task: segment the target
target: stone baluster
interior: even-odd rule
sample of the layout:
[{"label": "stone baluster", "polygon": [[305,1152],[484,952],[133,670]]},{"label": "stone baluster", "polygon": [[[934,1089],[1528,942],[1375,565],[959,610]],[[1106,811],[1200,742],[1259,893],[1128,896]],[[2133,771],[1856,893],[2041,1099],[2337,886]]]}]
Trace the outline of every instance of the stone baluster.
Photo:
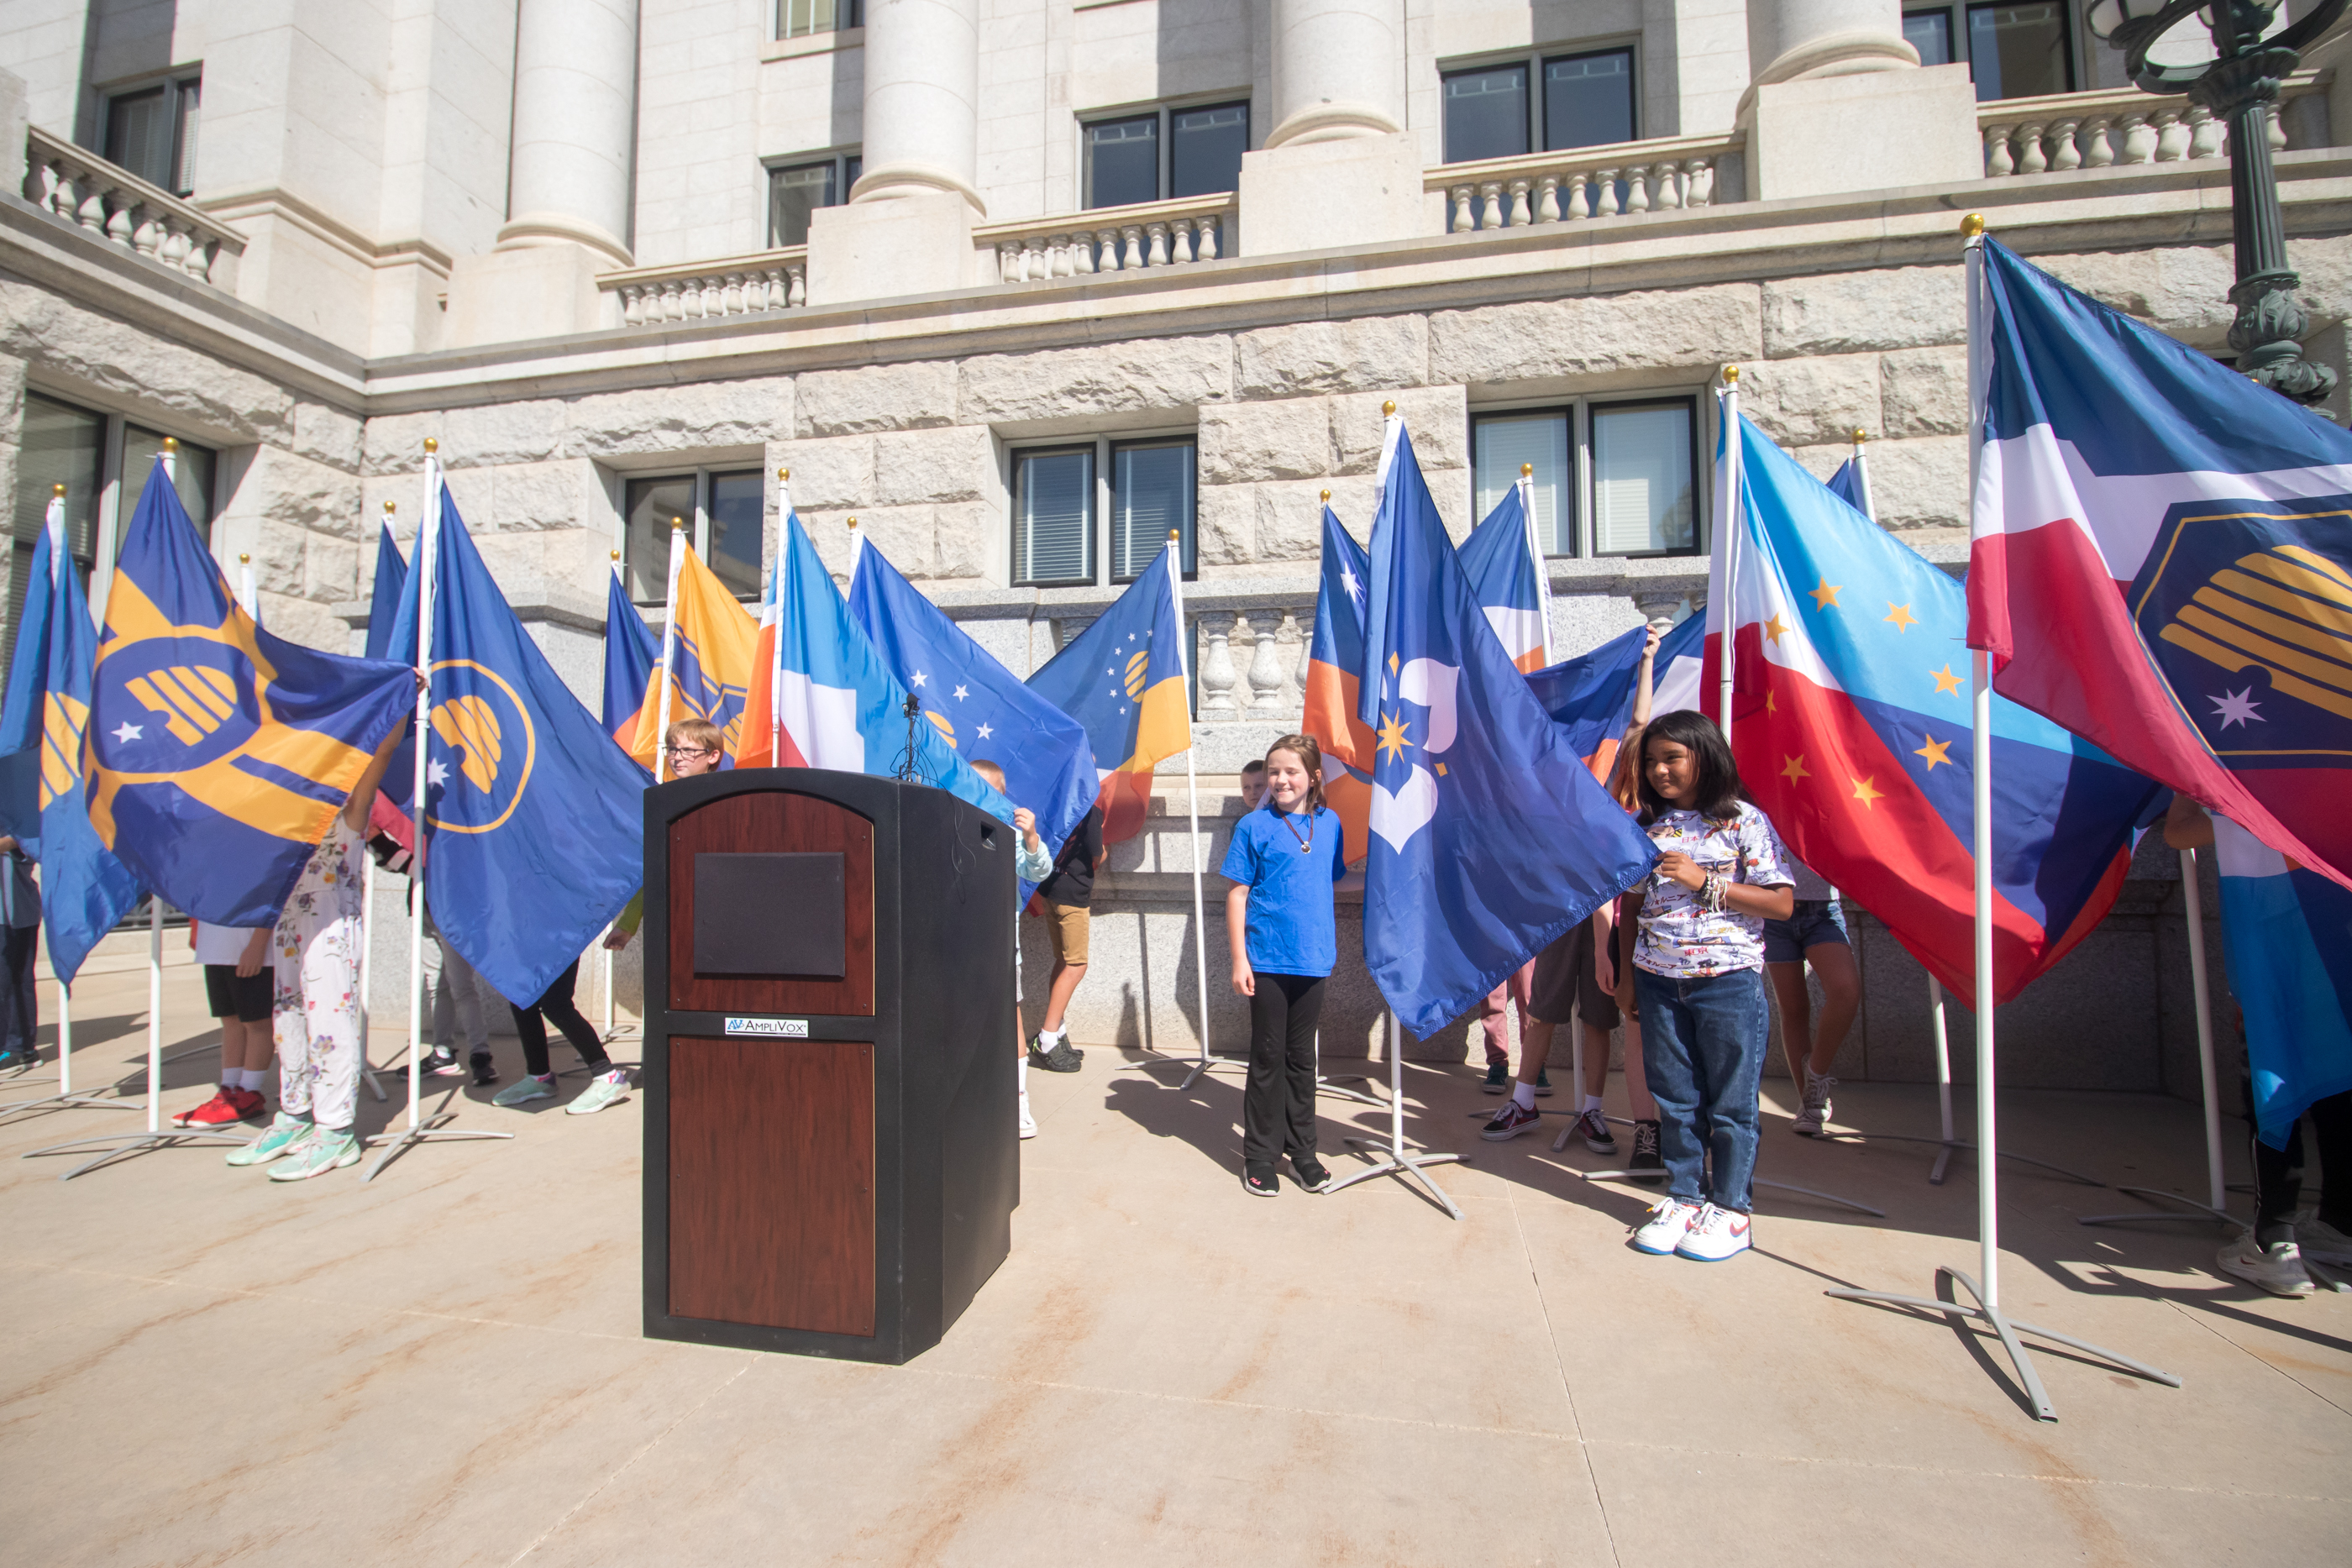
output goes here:
[{"label": "stone baluster", "polygon": [[1456,185],[1448,191],[1452,213],[1449,232],[1456,233],[1468,232],[1475,226],[1472,205],[1475,188],[1468,185]]},{"label": "stone baluster", "polygon": [[1594,216],[1608,217],[1617,215],[1620,211],[1620,200],[1617,188],[1621,171],[1613,168],[1595,171],[1592,177],[1596,189]]},{"label": "stone baluster", "polygon": [[1198,623],[1203,643],[1199,674],[1201,718],[1204,722],[1231,721],[1240,717],[1232,693],[1237,678],[1229,643],[1234,624],[1221,622],[1217,617],[1203,616]]},{"label": "stone baluster", "polygon": [[1170,256],[1168,245],[1168,226],[1163,221],[1145,225],[1148,242],[1145,264],[1148,267],[1164,267],[1170,265]]},{"label": "stone baluster", "polygon": [[625,285],[618,289],[622,325],[631,327],[641,325],[643,320],[640,304],[641,290],[637,285]]},{"label": "stone baluster", "polygon": [[722,277],[719,290],[719,306],[718,313],[721,315],[733,315],[748,313],[751,308],[745,295],[743,275],[739,272],[730,272]]},{"label": "stone baluster", "polygon": [[[1275,627],[1269,624],[1261,629],[1253,624],[1255,645],[1247,678],[1253,695],[1248,717],[1278,721],[1284,717],[1282,701],[1283,670],[1276,647]],[[1237,627],[1243,618],[1237,616]]]},{"label": "stone baluster", "polygon": [[661,319],[669,321],[685,319],[685,307],[682,285],[678,280],[671,279],[662,285],[661,304]]},{"label": "stone baluster", "polygon": [[1122,226],[1121,233],[1123,240],[1122,270],[1141,269],[1145,265],[1142,225],[1129,225]]},{"label": "stone baluster", "polygon": [[182,270],[193,270],[188,265],[191,254],[200,248],[195,235],[177,219],[169,219],[152,225],[152,231],[157,246],[154,259],[165,267]]},{"label": "stone baluster", "polygon": [[112,192],[110,185],[102,180],[92,178],[81,182],[82,198],[75,220],[83,227],[101,238],[105,236],[108,213],[107,202]]},{"label": "stone baluster", "polygon": [[1511,226],[1527,226],[1534,220],[1528,197],[1533,183],[1526,178],[1510,182],[1509,190],[1511,200],[1508,221]]},{"label": "stone baluster", "polygon": [[1170,226],[1171,260],[1173,265],[1189,265],[1194,260],[1193,245],[1194,222],[1189,219],[1175,220]]},{"label": "stone baluster", "polygon": [[1589,172],[1575,170],[1570,173],[1570,196],[1565,216],[1570,220],[1583,220],[1594,215]]},{"label": "stone baluster", "polygon": [[2159,140],[2158,131],[2153,117],[2145,111],[2130,110],[2123,116],[2123,132],[2118,162],[2125,165],[2145,164],[2155,161]]},{"label": "stone baluster", "polygon": [[2269,116],[2267,140],[2271,150],[2273,154],[2286,150],[2288,144],[2284,114],[2279,111],[2284,108],[2284,104],[2273,105],[2273,112]]},{"label": "stone baluster", "polygon": [[2016,173],[2016,165],[2011,147],[2011,126],[1992,125],[1984,128],[1986,173],[1989,178],[2005,178]]},{"label": "stone baluster", "polygon": [[2081,167],[2082,154],[2077,140],[2078,121],[2072,120],[2061,120],[2053,123],[2050,130],[2051,166],[2053,171],[2063,172]]},{"label": "stone baluster", "polygon": [[1281,613],[1280,623],[1270,639],[1279,668],[1280,679],[1276,698],[1281,716],[1286,723],[1293,716],[1303,715],[1304,661],[1301,655],[1306,641],[1302,636],[1296,612],[1286,608]]},{"label": "stone baluster", "polygon": [[2159,162],[2179,162],[2187,156],[2191,132],[2183,114],[2179,110],[2165,110],[2158,113],[2158,139],[2155,160]]},{"label": "stone baluster", "polygon": [[162,214],[151,211],[142,204],[137,211],[137,219],[130,241],[131,247],[140,256],[154,260],[168,235],[169,221]]},{"label": "stone baluster", "polygon": [[1645,623],[1662,633],[1670,629],[1682,604],[1682,595],[1651,590],[1633,594],[1633,601]]},{"label": "stone baluster", "polygon": [[1481,204],[1479,226],[1483,231],[1503,227],[1504,218],[1501,204],[1502,184],[1489,181],[1480,186]]},{"label": "stone baluster", "polygon": [[1197,220],[1195,253],[1197,260],[1204,262],[1218,259],[1219,251],[1220,220],[1213,217]]},{"label": "stone baluster", "polygon": [[1559,175],[1549,174],[1541,177],[1538,183],[1538,194],[1533,215],[1535,222],[1541,225],[1561,221],[1562,212],[1559,198]]},{"label": "stone baluster", "polygon": [[2043,141],[2043,126],[2039,123],[2028,123],[2020,128],[2017,134],[2018,159],[2016,171],[2021,174],[2037,174],[2049,169],[2049,162]]},{"label": "stone baluster", "polygon": [[1688,180],[1686,205],[1693,208],[1711,206],[1715,177],[1715,164],[1712,158],[1702,157],[1690,160],[1685,165]]},{"label": "stone baluster", "polygon": [[2190,130],[2190,140],[2188,156],[2192,159],[2216,158],[2223,152],[2225,123],[2219,120],[2202,104],[2190,106],[2187,115]]},{"label": "stone baluster", "polygon": [[1075,233],[1072,236],[1072,256],[1073,274],[1078,276],[1091,276],[1096,270],[1096,235],[1090,231]]},{"label": "stone baluster", "polygon": [[1042,280],[1051,276],[1050,259],[1046,253],[1043,237],[1033,235],[1024,241],[1023,262],[1024,280]]},{"label": "stone baluster", "polygon": [[796,308],[804,306],[806,302],[805,288],[805,263],[793,265],[788,270],[789,283],[788,305]]},{"label": "stone baluster", "polygon": [[1664,161],[1653,166],[1657,190],[1653,204],[1654,210],[1679,210],[1686,204],[1685,176],[1682,166],[1672,161]]},{"label": "stone baluster", "polygon": [[2113,122],[2107,116],[2094,116],[2084,122],[2077,135],[2084,168],[2102,168],[2111,166],[2116,160],[2116,152],[2111,135]]}]

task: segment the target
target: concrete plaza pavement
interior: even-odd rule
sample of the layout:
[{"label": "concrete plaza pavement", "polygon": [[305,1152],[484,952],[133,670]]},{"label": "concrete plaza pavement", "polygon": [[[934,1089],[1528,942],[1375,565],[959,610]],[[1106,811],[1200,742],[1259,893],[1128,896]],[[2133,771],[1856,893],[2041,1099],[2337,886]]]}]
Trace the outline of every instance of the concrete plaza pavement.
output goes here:
[{"label": "concrete plaza pavement", "polygon": [[[1224,1071],[1180,1093],[1181,1070],[1094,1049],[1077,1076],[1031,1075],[1043,1135],[1025,1145],[1012,1257],[940,1345],[901,1369],[681,1345],[638,1336],[641,1096],[593,1118],[496,1111],[484,1091],[430,1083],[468,1126],[517,1131],[515,1141],[425,1147],[363,1186],[362,1166],[290,1186],[226,1167],[215,1148],[152,1152],[61,1184],[62,1157],[16,1157],[66,1138],[131,1130],[128,1113],[4,1113],[41,1085],[0,1080],[0,1559],[12,1563],[2284,1563],[2339,1560],[2352,1531],[2352,1293],[2281,1301],[2215,1276],[2209,1227],[2081,1228],[2075,1216],[2134,1207],[2132,1198],[2005,1165],[2003,1296],[2009,1311],[2180,1374],[2177,1391],[2050,1348],[2036,1356],[2061,1421],[2030,1419],[1996,1341],[1946,1321],[1825,1298],[1840,1283],[1927,1294],[1936,1264],[1976,1268],[1973,1164],[1933,1187],[1918,1145],[1808,1143],[1769,1103],[1760,1174],[1878,1205],[1885,1222],[1782,1193],[1759,1197],[1756,1252],[1718,1267],[1638,1255],[1625,1242],[1647,1194],[1574,1176],[1614,1163],[1537,1135],[1486,1145],[1470,1113],[1491,1108],[1470,1069],[1407,1065],[1410,1135],[1475,1162],[1434,1172],[1466,1214],[1458,1224],[1394,1180],[1257,1201],[1237,1183],[1239,1075]],[[2202,1190],[2197,1110],[2168,1099],[2039,1092],[2002,1097],[2004,1143],[2116,1182]],[[139,1081],[146,976],[135,968],[86,977],[77,992],[77,1085]],[[1932,1091],[1876,1084],[1840,1094],[1841,1127],[1929,1133]],[[167,976],[166,1042],[214,1039],[194,969]],[[207,1096],[215,1058],[200,1049],[165,1072],[167,1113]],[[1326,1155],[1344,1173],[1339,1136],[1386,1113],[1327,1097]],[[402,1111],[404,1087],[361,1105],[365,1131]]]}]

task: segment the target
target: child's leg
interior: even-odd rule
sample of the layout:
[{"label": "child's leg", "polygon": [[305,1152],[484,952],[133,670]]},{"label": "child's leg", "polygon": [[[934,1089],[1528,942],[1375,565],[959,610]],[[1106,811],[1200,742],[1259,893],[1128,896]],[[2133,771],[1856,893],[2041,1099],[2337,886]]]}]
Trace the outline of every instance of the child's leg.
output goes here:
[{"label": "child's leg", "polygon": [[1756,969],[1740,969],[1689,984],[1689,1006],[1694,1026],[1689,1046],[1701,1091],[1701,1115],[1714,1158],[1709,1197],[1719,1207],[1745,1214],[1749,1210],[1759,1130],[1758,1100],[1762,1065],[1769,1045],[1769,1019],[1763,976]]},{"label": "child's leg", "polygon": [[288,956],[281,946],[289,934],[280,926],[275,971],[272,1027],[273,1043],[279,1064],[279,1107],[282,1114],[306,1121],[311,1120],[313,1073],[303,986],[302,950]]},{"label": "child's leg", "polygon": [[1842,939],[1816,943],[1806,949],[1806,958],[1823,987],[1823,1004],[1812,1035],[1808,1066],[1815,1075],[1826,1075],[1834,1064],[1838,1053],[1858,1011],[1860,997],[1859,972],[1851,946]]},{"label": "child's leg", "polygon": [[1801,959],[1792,962],[1769,962],[1765,966],[1780,1021],[1783,1053],[1791,1080],[1800,1094],[1802,1091],[1812,1046],[1812,1021],[1810,994],[1805,978],[1806,966]]},{"label": "child's leg", "polygon": [[551,1075],[547,1034],[545,1021],[536,1005],[527,1009],[509,1004],[524,1058],[527,1075],[543,1079]]},{"label": "child's leg", "polygon": [[1288,1033],[1289,998],[1275,976],[1257,974],[1255,993],[1250,999],[1251,1023],[1250,1060],[1244,1099],[1244,1166],[1274,1165],[1282,1152],[1284,1080]]},{"label": "child's leg", "polygon": [[596,1032],[577,1009],[574,998],[578,965],[576,959],[561,973],[540,1000],[536,1010],[549,1021],[554,1023],[580,1056],[583,1063],[595,1072],[610,1071],[612,1064]]},{"label": "child's leg", "polygon": [[1047,908],[1049,931],[1055,957],[1041,1032],[1049,1036],[1058,1036],[1063,1030],[1066,1007],[1084,976],[1089,955],[1090,909],[1048,904]]},{"label": "child's leg", "polygon": [[1706,1150],[1699,1134],[1700,1091],[1692,1054],[1693,1012],[1680,992],[1697,982],[1677,981],[1636,969],[1635,986],[1642,1025],[1641,1040],[1647,1087],[1654,1096],[1660,1125],[1660,1155],[1667,1169],[1668,1196],[1689,1204],[1700,1203]]},{"label": "child's leg", "polygon": [[1282,1106],[1285,1145],[1295,1163],[1301,1159],[1312,1160],[1317,1151],[1317,1030],[1325,988],[1324,977],[1280,977],[1275,981],[1286,993],[1285,1091]]},{"label": "child's leg", "polygon": [[322,1133],[349,1131],[355,1123],[362,1055],[358,1003],[357,918],[331,921],[306,945],[301,964],[312,1119]]},{"label": "child's leg", "polygon": [[[1660,1121],[1659,1107],[1648,1086],[1641,1024],[1638,1019],[1629,1017],[1624,1019],[1626,1037],[1624,1065],[1627,1092],[1632,1116],[1635,1121]],[[1606,1041],[1604,1038],[1602,1055],[1606,1060]]]}]

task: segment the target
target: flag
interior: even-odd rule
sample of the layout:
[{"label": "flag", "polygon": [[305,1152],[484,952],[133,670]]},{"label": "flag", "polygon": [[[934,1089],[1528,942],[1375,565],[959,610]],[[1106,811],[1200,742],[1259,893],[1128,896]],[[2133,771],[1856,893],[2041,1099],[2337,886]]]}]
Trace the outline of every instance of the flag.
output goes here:
[{"label": "flag", "polygon": [[809,767],[883,777],[901,777],[945,789],[1009,824],[1013,804],[976,773],[940,728],[926,721],[910,724],[904,708],[908,694],[872,642],[856,623],[807,533],[787,504],[770,591],[773,612],[775,663],[756,684],[761,693],[774,693],[773,710],[782,721],[772,737],[769,702],[755,702],[745,726],[742,754],[764,766]]},{"label": "flag", "polygon": [[[142,893],[137,878],[100,841],[89,819],[83,779],[83,737],[92,694],[96,635],[79,576],[65,549],[62,507],[52,503],[48,523],[35,545],[0,722],[0,751],[9,754],[8,831],[42,868],[42,915],[52,970],[69,983],[93,946],[132,910]],[[14,799],[21,788],[30,799]]]},{"label": "flag", "polygon": [[1866,518],[1873,517],[1864,488],[1860,457],[1852,457],[1840,466],[1827,483],[1826,487],[1842,501]]},{"label": "flag", "polygon": [[1976,356],[1986,382],[1972,520],[1969,643],[1992,654],[1996,689],[2097,744],[2126,764],[2197,799],[2284,854],[2352,887],[2352,817],[2339,808],[2352,765],[2352,434],[2216,362],[2064,286],[1986,239]]},{"label": "flag", "polygon": [[240,928],[272,925],[305,864],[383,740],[413,708],[414,680],[405,665],[321,653],[289,643],[258,627],[238,604],[183,507],[159,459],[150,473],[120,554],[95,664],[84,755],[89,819],[99,837],[145,885],[200,922]]},{"label": "flag", "polygon": [[[1582,758],[1597,780],[1608,781],[1634,706],[1642,655],[1647,641],[1646,626],[1637,627],[1586,654],[1528,674],[1528,681],[1540,706],[1568,731],[1570,747]],[[1653,662],[1653,716],[1696,706],[1697,678],[1705,629],[1704,617],[1687,616],[1664,635]]]},{"label": "flag", "polygon": [[[411,573],[389,640],[395,658],[417,656],[421,584],[429,571],[432,583],[431,710],[422,863],[425,895],[437,927],[503,998],[528,1006],[586,948],[635,892],[643,880],[642,773],[564,684],[518,620],[487,570],[445,488],[438,493],[437,522],[419,543],[420,570]],[[404,747],[384,788],[415,802],[414,747]]]},{"label": "flag", "polygon": [[1188,688],[1171,552],[1167,548],[1101,616],[1030,678],[1028,685],[1081,724],[1088,735],[1105,820],[1104,843],[1120,842],[1139,831],[1149,806],[1153,768],[1160,758],[1182,753],[1192,744]]},{"label": "flag", "polygon": [[624,590],[618,573],[608,574],[607,616],[604,634],[602,726],[625,750],[634,745],[660,650],[643,617]]},{"label": "flag", "polygon": [[[671,663],[670,722],[697,717],[714,724],[722,732],[722,767],[737,766],[747,699],[758,668],[758,625],[689,546],[681,545],[682,565],[677,576],[671,633],[663,645]],[[642,767],[653,772],[663,739],[660,714],[664,682],[657,668],[645,687],[635,730],[623,744]],[[612,612],[608,607],[607,673],[613,657],[609,632]]]},{"label": "flag", "polygon": [[393,624],[405,584],[407,569],[388,525],[381,525],[372,591],[370,616],[364,643],[364,657],[382,660],[390,643]]},{"label": "flag", "polygon": [[[1970,686],[1963,645],[1968,612],[1962,586],[1842,501],[1743,419],[1738,421],[1745,506],[1736,514],[1734,750],[1745,784],[1794,854],[1874,914],[1947,988],[1974,1006],[1974,861]],[[1991,706],[1995,1001],[2009,1001],[2094,928],[2121,891],[2137,825],[2163,789],[2039,715],[1997,696]]]},{"label": "flag", "polygon": [[1317,740],[1324,760],[1324,791],[1327,803],[1339,816],[1344,831],[1343,858],[1351,865],[1368,852],[1373,737],[1371,730],[1358,717],[1360,673],[1363,666],[1363,613],[1370,576],[1370,559],[1326,505],[1323,508],[1321,566],[1301,730]]},{"label": "flag", "polygon": [[2213,822],[2230,985],[2242,1009],[2257,1127],[2262,1139],[2274,1148],[2285,1148],[2296,1119],[2314,1103],[2352,1087],[2352,893],[2269,848],[2237,824],[2217,816]]},{"label": "flag", "polygon": [[1387,433],[1381,499],[1372,535],[1365,661],[1359,670],[1359,717],[1375,731],[1365,928],[1366,959],[1377,984],[1407,1029],[1424,1038],[1478,1002],[1541,948],[1646,873],[1655,856],[1646,838],[1596,781],[1488,631],[1398,420]]},{"label": "flag", "polygon": [[1514,664],[1525,674],[1538,670],[1549,664],[1547,588],[1543,565],[1521,486],[1515,484],[1460,547],[1459,558],[1479,606]]},{"label": "flag", "polygon": [[1048,852],[1055,855],[1093,807],[1098,789],[1086,728],[1024,684],[907,580],[869,540],[858,549],[847,601],[849,617],[872,643],[893,678],[924,704],[924,718],[966,760],[993,759],[1005,773],[1009,800],[1032,810]]}]

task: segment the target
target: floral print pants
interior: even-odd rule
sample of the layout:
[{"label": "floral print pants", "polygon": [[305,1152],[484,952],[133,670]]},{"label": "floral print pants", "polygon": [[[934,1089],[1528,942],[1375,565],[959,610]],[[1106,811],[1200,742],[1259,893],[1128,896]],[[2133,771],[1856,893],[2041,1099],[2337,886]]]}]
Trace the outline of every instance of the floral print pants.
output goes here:
[{"label": "floral print pants", "polygon": [[285,907],[274,933],[274,1041],[280,1066],[280,1107],[289,1114],[307,1114],[321,1128],[344,1131],[354,1123],[363,1056],[359,1002],[362,894],[360,840],[337,815],[332,830],[313,853]]}]

